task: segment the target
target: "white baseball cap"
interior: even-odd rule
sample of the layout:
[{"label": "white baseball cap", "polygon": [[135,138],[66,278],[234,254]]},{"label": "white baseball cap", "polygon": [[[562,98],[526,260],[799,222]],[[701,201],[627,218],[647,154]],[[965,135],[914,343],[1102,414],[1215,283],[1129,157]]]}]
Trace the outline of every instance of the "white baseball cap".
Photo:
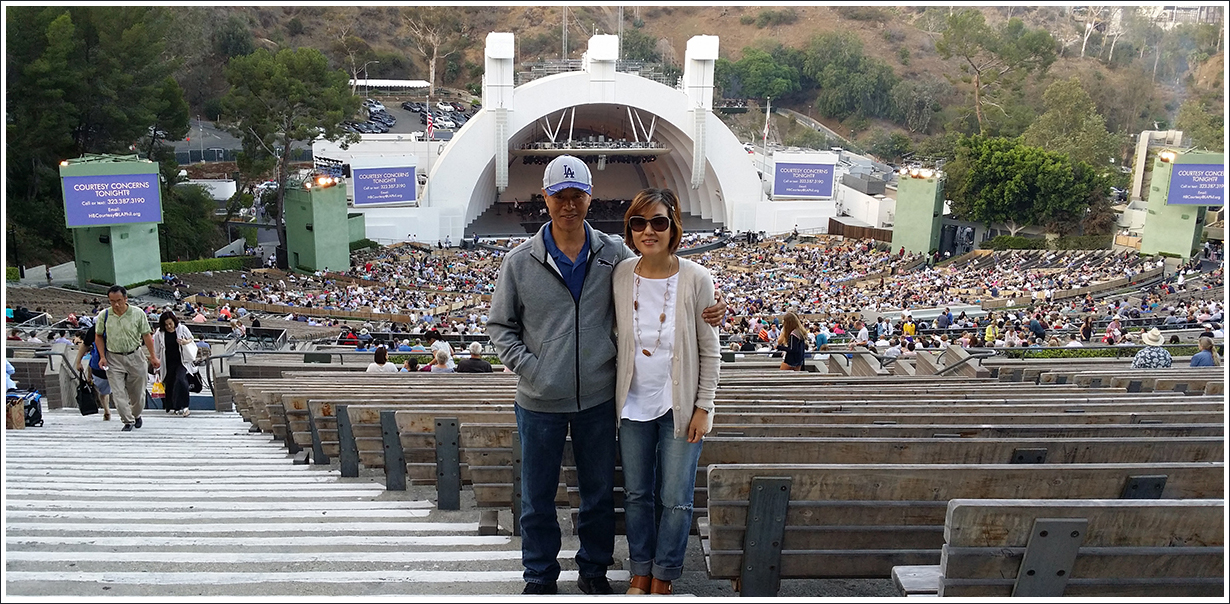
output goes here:
[{"label": "white baseball cap", "polygon": [[544,171],[543,188],[548,195],[554,195],[563,189],[572,188],[580,189],[587,194],[591,194],[591,174],[585,163],[577,157],[566,155],[560,155],[550,162]]}]

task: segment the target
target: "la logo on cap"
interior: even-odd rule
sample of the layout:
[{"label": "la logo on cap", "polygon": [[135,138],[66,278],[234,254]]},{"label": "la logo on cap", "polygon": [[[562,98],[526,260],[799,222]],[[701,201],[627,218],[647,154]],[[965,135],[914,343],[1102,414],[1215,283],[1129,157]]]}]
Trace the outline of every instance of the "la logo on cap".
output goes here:
[{"label": "la logo on cap", "polygon": [[571,179],[575,177],[575,173],[571,167],[566,163],[563,167],[563,173],[565,178]]}]

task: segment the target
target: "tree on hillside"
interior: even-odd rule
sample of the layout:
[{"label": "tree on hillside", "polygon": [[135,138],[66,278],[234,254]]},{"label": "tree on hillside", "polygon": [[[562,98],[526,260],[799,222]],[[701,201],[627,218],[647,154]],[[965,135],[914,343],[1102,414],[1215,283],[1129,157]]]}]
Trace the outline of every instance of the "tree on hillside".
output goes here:
[{"label": "tree on hillside", "polygon": [[175,79],[169,76],[164,79],[152,100],[155,119],[142,143],[145,156],[151,158],[156,157],[158,148],[165,145],[166,141],[181,141],[188,133],[190,126],[189,108],[183,90]]},{"label": "tree on hillside", "polygon": [[908,80],[902,79],[891,89],[892,116],[893,120],[906,127],[909,131],[917,133],[926,131],[932,120],[942,109],[941,100],[950,94],[951,88],[948,84],[938,79],[918,80]]},{"label": "tree on hillside", "polygon": [[434,95],[438,61],[461,51],[469,44],[467,23],[459,18],[460,12],[455,7],[414,7],[402,9],[402,26],[417,50],[427,59],[429,74],[428,97]]},{"label": "tree on hillside", "polygon": [[183,110],[165,84],[178,65],[167,57],[167,9],[156,7],[17,6],[6,9],[6,185],[8,247],[27,259],[45,256],[52,250],[68,251],[73,248],[65,222],[58,170],[59,161],[90,153],[126,153],[157,123]]},{"label": "tree on hillside", "polygon": [[983,222],[1004,224],[1013,235],[1026,226],[1045,226],[1054,233],[1065,234],[1075,231],[1091,208],[1106,196],[1108,188],[1107,181],[1087,164],[1081,162],[1073,163],[1065,156],[1022,144],[1010,139],[975,136],[964,138],[958,145],[958,166],[947,168],[953,186],[945,190],[952,193],[952,211],[965,219]]},{"label": "tree on hillside", "polygon": [[[225,70],[231,89],[223,99],[223,117],[229,130],[244,141],[245,148],[258,148],[273,157],[277,184],[274,208],[277,216],[282,216],[293,144],[309,143],[321,135],[332,141],[354,139],[339,127],[340,122],[354,115],[359,107],[359,99],[350,92],[345,71],[329,69],[326,57],[314,48],[282,49],[277,54],[261,49],[250,55],[232,59]],[[277,221],[280,246],[286,246],[286,226]]]},{"label": "tree on hillside", "polygon": [[1107,163],[1118,164],[1120,142],[1106,130],[1104,117],[1098,114],[1094,103],[1077,78],[1052,83],[1044,92],[1044,101],[1047,111],[1033,122],[1022,135],[1022,140],[1025,144],[1042,148],[1046,150],[1067,155],[1074,162],[1085,162],[1092,166],[1106,167]]},{"label": "tree on hillside", "polygon": [[1082,43],[1080,57],[1085,57],[1089,40],[1093,33],[1097,30],[1099,25],[1105,25],[1110,13],[1105,6],[1085,6],[1083,9],[1083,28]]},{"label": "tree on hillside", "polygon": [[630,28],[624,31],[621,44],[622,59],[649,62],[657,62],[663,60],[656,48],[658,40],[637,28]]},{"label": "tree on hillside", "polygon": [[842,119],[853,115],[866,118],[889,117],[892,108],[891,90],[899,81],[888,65],[864,54],[862,41],[849,31],[815,36],[809,42],[803,54],[802,74],[814,82],[818,89],[816,107],[825,116]]},{"label": "tree on hillside", "polygon": [[995,107],[1006,114],[996,99],[1001,89],[1009,87],[1020,77],[1035,71],[1045,72],[1055,59],[1055,43],[1051,35],[1042,29],[1031,30],[1015,17],[997,29],[987,25],[981,10],[966,8],[951,15],[941,38],[935,47],[943,59],[959,58],[962,71],[968,75],[962,81],[970,84],[973,98],[973,106],[980,132],[985,133],[987,129],[987,120],[983,110],[984,105]]},{"label": "tree on hillside", "polygon": [[162,261],[188,260],[211,256],[215,250],[229,242],[222,242],[219,228],[213,217],[217,203],[201,185],[183,186],[167,186],[163,196],[163,223],[158,226]]},{"label": "tree on hillside", "polygon": [[749,47],[744,49],[742,59],[730,65],[731,69],[725,76],[729,78],[727,86],[741,90],[741,96],[748,98],[761,98],[768,97],[779,98],[790,93],[797,92],[800,88],[800,75],[797,69],[779,62],[769,53],[759,49]]},{"label": "tree on hillside", "polygon": [[355,33],[355,21],[348,19],[338,19],[330,32],[332,39],[332,48],[335,52],[344,57],[344,61],[354,83],[351,84],[351,94],[357,94],[357,82],[360,72],[367,78],[367,65],[374,55],[368,42]]},{"label": "tree on hillside", "polygon": [[238,15],[232,15],[215,29],[210,37],[215,54],[225,61],[235,57],[248,55],[256,50],[256,44],[250,26],[247,21]]},{"label": "tree on hillside", "polygon": [[1186,136],[1190,138],[1192,146],[1197,149],[1220,152],[1224,150],[1224,116],[1212,110],[1201,101],[1194,99],[1189,99],[1180,106],[1175,128],[1183,131]]}]

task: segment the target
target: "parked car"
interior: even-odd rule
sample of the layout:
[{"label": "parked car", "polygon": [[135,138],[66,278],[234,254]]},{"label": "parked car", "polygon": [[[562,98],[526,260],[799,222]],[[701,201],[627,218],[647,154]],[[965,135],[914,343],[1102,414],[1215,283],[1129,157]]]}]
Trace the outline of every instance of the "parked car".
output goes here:
[{"label": "parked car", "polygon": [[390,127],[396,124],[396,119],[386,111],[380,111],[378,112],[372,112],[369,117],[370,120],[382,123]]},{"label": "parked car", "polygon": [[406,101],[401,103],[402,109],[408,111],[413,112],[417,112],[421,111],[421,104],[411,101]]},{"label": "parked car", "polygon": [[371,125],[375,129],[377,133],[385,133],[389,132],[390,128],[386,125],[379,122],[370,121],[366,122]]},{"label": "parked car", "polygon": [[385,109],[384,105],[380,102],[376,100],[368,98],[362,103],[371,110],[384,111]]},{"label": "parked car", "polygon": [[[433,118],[438,126],[439,121],[446,116],[439,110],[434,109],[430,112]],[[425,111],[420,114],[420,124],[426,124],[427,117],[428,113]]]},{"label": "parked car", "polygon": [[434,126],[441,128],[452,129],[457,128],[457,124],[453,121],[446,117],[437,119]]}]

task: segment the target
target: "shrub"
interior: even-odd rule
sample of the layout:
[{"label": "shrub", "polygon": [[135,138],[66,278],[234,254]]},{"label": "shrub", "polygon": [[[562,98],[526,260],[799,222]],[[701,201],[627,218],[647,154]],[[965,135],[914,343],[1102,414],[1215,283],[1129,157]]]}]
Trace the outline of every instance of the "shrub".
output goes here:
[{"label": "shrub", "polygon": [[881,8],[869,6],[844,6],[834,9],[841,17],[852,20],[862,21],[885,22],[889,20],[888,14]]},{"label": "shrub", "polygon": [[1055,249],[1060,250],[1087,250],[1110,249],[1113,235],[1109,234],[1102,235],[1093,235],[1061,237],[1055,241]]},{"label": "shrub", "polygon": [[289,35],[294,36],[302,35],[306,30],[304,23],[297,17],[293,17],[287,24],[286,28]]},{"label": "shrub", "polygon": [[6,267],[6,281],[20,281],[20,276],[19,269],[16,267]]},{"label": "shrub", "polygon": [[[1082,347],[1041,349],[1037,348],[1008,348],[1000,349],[1007,358],[1103,358],[1107,357],[1129,358],[1135,355],[1143,347],[1138,346],[1123,346],[1111,348],[1086,348]],[[1189,356],[1198,352],[1198,346],[1165,346],[1166,350],[1173,356]]]},{"label": "shrub", "polygon": [[162,262],[161,267],[162,272],[175,274],[188,273],[196,273],[208,271],[237,270],[260,266],[260,258],[253,256],[234,256],[230,257],[213,258],[179,262]]},{"label": "shrub", "polygon": [[220,117],[223,110],[221,100],[220,98],[215,98],[205,101],[203,108],[206,119],[213,121],[217,121]]},{"label": "shrub", "polygon": [[350,243],[349,248],[351,252],[361,249],[371,248],[375,248],[379,246],[376,242],[366,238],[364,238]]},{"label": "shrub", "polygon": [[1023,237],[1016,237],[1008,235],[1001,235],[979,244],[979,249],[999,250],[1022,249],[1047,249],[1048,245],[1045,239],[1034,239]]},{"label": "shrub", "polygon": [[743,25],[751,25],[756,22],[756,18],[750,15],[743,15],[740,19],[740,23]]},{"label": "shrub", "polygon": [[756,17],[755,22],[758,28],[763,28],[769,26],[786,25],[796,22],[798,18],[797,12],[794,9],[789,8],[777,11],[770,9],[764,9]]}]

